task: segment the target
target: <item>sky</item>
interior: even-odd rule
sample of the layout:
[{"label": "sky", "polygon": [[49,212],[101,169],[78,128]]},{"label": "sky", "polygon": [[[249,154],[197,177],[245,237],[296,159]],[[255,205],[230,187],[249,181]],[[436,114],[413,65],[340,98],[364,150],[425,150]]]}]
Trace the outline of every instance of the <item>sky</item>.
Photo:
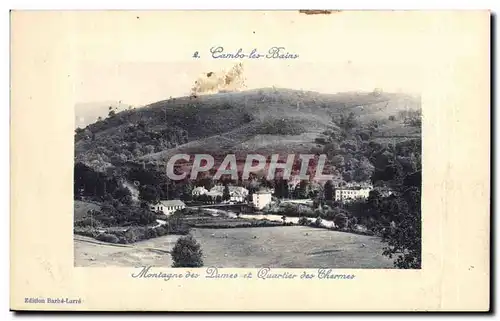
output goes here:
[{"label": "sky", "polygon": [[402,92],[419,94],[422,74],[418,68],[397,63],[366,63],[353,60],[326,62],[314,62],[290,60],[261,60],[257,62],[246,60],[234,60],[218,61],[213,60],[205,62],[185,61],[163,62],[84,62],[80,63],[78,82],[75,87],[75,91],[78,103],[109,101],[119,101],[136,107],[172,97],[188,96],[196,82],[208,82],[207,73],[211,73],[211,81],[219,79],[230,72],[241,61],[241,73],[237,86],[232,86],[229,90],[240,90],[273,87],[315,91],[325,93],[333,93],[347,91],[371,91],[378,87],[387,92]]}]

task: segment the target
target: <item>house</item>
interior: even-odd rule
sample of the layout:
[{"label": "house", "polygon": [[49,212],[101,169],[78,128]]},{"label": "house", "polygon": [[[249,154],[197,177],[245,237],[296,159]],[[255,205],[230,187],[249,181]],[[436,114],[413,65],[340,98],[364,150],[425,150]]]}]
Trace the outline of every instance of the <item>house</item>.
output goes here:
[{"label": "house", "polygon": [[176,211],[179,210],[183,209],[186,207],[185,203],[179,200],[163,200],[156,203],[158,204],[151,205],[151,210],[157,212],[161,212],[166,215],[170,215]]},{"label": "house", "polygon": [[[229,201],[238,203],[240,202],[244,202],[249,193],[249,192],[246,188],[239,186],[228,186],[230,197]],[[220,185],[218,185],[214,187],[206,194],[214,198],[218,196],[223,196],[224,186]]]},{"label": "house", "polygon": [[208,192],[208,190],[202,186],[197,186],[199,187],[195,187],[192,191],[192,195],[193,197],[197,197],[201,195],[207,194]]},{"label": "house", "polygon": [[368,198],[369,194],[372,189],[373,188],[365,187],[361,187],[357,186],[359,187],[344,187],[335,189],[335,201],[342,202],[346,202],[358,199],[364,199]]},{"label": "house", "polygon": [[394,191],[391,189],[387,187],[375,187],[374,190],[378,191],[380,193],[381,197],[388,197],[394,194]]},{"label": "house", "polygon": [[272,197],[272,195],[270,191],[266,190],[260,190],[252,194],[252,202],[254,206],[257,210],[261,210],[266,206],[271,203]]}]

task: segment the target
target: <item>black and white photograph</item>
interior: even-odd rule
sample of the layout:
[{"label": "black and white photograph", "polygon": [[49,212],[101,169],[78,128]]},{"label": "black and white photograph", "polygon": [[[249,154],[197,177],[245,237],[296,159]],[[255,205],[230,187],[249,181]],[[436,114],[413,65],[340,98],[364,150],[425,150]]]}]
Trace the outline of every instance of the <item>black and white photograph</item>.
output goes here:
[{"label": "black and white photograph", "polygon": [[[75,105],[74,166],[74,266],[263,268],[322,268],[421,269],[421,238],[422,116],[420,92],[391,91],[381,88],[343,90],[339,81],[325,82],[321,76],[322,65],[313,66],[295,61],[301,58],[282,47],[271,47],[261,55],[291,61],[292,66],[282,73],[290,79],[276,79],[272,86],[260,86],[263,77],[246,68],[246,57],[260,54],[255,50],[229,50],[221,46],[212,48],[203,54],[227,60],[226,69],[210,69],[188,80],[196,65],[150,64],[131,63],[105,68],[89,65],[82,69],[81,101]],[[357,77],[365,71],[348,61],[344,76]],[[110,100],[98,101],[101,96]]]},{"label": "black and white photograph", "polygon": [[10,309],[18,311],[207,312],[485,312],[491,310],[491,132],[490,43],[491,11],[443,10],[302,10],[180,11],[169,10],[11,11],[11,140]]}]

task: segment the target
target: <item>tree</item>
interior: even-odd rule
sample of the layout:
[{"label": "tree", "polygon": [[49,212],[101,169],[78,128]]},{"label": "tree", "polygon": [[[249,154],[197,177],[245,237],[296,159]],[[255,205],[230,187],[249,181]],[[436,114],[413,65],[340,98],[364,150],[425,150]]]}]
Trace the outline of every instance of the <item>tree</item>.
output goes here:
[{"label": "tree", "polygon": [[194,239],[192,235],[187,235],[187,236],[179,238],[174,247],[171,254],[172,256],[173,263],[172,267],[203,267],[203,255],[200,244]]},{"label": "tree", "polygon": [[320,227],[322,226],[322,221],[321,217],[318,216],[314,222],[313,224],[315,225],[313,226]]},{"label": "tree", "polygon": [[341,168],[345,165],[344,158],[342,155],[337,155],[333,157],[331,161],[333,165],[337,168]]},{"label": "tree", "polygon": [[394,264],[397,268],[410,269],[421,268],[421,195],[420,188],[414,187],[410,187],[400,196],[394,199],[398,202],[398,212],[394,217],[393,227],[384,235],[384,239],[388,242],[388,246],[384,250],[383,254],[390,258],[398,256]]},{"label": "tree", "polygon": [[228,185],[225,185],[223,191],[222,199],[223,201],[227,201],[230,200],[230,193]]},{"label": "tree", "polygon": [[159,192],[155,187],[151,186],[141,186],[140,191],[139,198],[144,201],[153,203],[158,201],[160,198]]},{"label": "tree", "polygon": [[367,158],[363,158],[359,163],[355,170],[354,169],[353,178],[354,180],[360,182],[369,180],[372,176],[375,168],[374,167]]},{"label": "tree", "polygon": [[347,227],[348,223],[348,219],[346,215],[342,213],[338,213],[340,214],[335,215],[334,220],[335,225],[340,228],[342,229],[346,227]]},{"label": "tree", "polygon": [[342,173],[342,177],[345,182],[351,182],[352,180],[353,175],[353,171],[344,171],[346,172]]},{"label": "tree", "polygon": [[126,197],[129,196],[131,196],[131,193],[129,189],[123,186],[119,186],[113,193],[113,198],[116,199],[121,200]]},{"label": "tree", "polygon": [[328,201],[333,199],[333,184],[331,180],[330,180],[326,182],[324,188],[324,199]]},{"label": "tree", "polygon": [[306,226],[309,224],[309,220],[304,216],[303,216],[299,218],[298,223],[299,225]]},{"label": "tree", "polygon": [[294,198],[301,199],[306,199],[308,196],[308,190],[309,182],[305,180],[302,180],[296,187],[293,194]]},{"label": "tree", "polygon": [[193,188],[191,182],[187,181],[181,186],[180,199],[184,201],[191,201],[192,199],[192,192]]}]

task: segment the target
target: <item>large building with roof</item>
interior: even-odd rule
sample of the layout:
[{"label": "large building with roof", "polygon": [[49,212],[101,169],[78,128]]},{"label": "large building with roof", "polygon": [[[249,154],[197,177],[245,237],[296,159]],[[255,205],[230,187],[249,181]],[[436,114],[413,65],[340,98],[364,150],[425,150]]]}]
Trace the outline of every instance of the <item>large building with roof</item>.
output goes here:
[{"label": "large building with roof", "polygon": [[186,207],[185,203],[180,200],[162,200],[157,203],[158,204],[151,205],[151,210],[156,212],[160,212],[168,216],[169,215],[173,214],[175,211],[180,210],[186,208]]}]

